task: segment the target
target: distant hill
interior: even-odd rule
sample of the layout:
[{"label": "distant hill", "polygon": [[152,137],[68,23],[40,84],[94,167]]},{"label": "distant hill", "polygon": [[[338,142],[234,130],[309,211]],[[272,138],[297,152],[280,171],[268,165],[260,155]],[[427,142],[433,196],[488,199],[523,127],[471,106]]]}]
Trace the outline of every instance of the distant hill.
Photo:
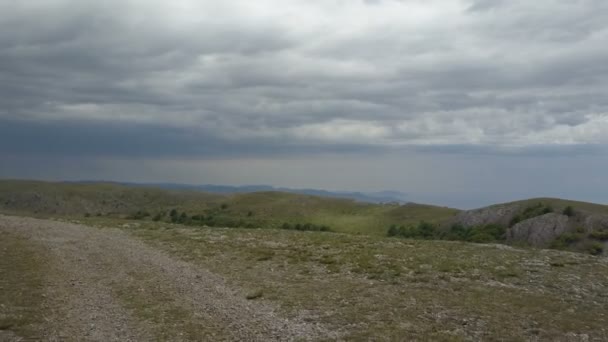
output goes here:
[{"label": "distant hill", "polygon": [[400,203],[402,204],[410,202],[407,194],[395,191],[364,192],[330,191],[319,189],[300,189],[281,187],[275,187],[267,185],[250,185],[240,186],[218,185],[194,185],[170,183],[129,183],[121,182],[120,184],[132,186],[136,186],[153,187],[172,190],[193,190],[211,193],[224,194],[249,193],[256,192],[284,192],[324,197],[352,199],[360,202],[377,203]]},{"label": "distant hill", "polygon": [[[59,183],[28,181],[0,181],[0,212],[44,216],[92,217],[109,218],[128,218],[146,221],[158,221],[216,227],[281,228],[307,230],[330,230],[336,232],[382,236],[388,235],[409,238],[458,240],[476,242],[496,242],[545,248],[555,248],[601,254],[608,250],[608,206],[598,204],[550,198],[538,198],[506,203],[465,211],[444,207],[412,203],[401,204],[394,202],[378,204],[347,198],[329,197],[330,191],[308,190],[314,194],[276,191],[274,187],[260,186],[245,187],[165,185],[102,183],[95,182]],[[205,193],[204,188],[215,191]]]},{"label": "distant hill", "polygon": [[250,191],[233,193],[216,191],[227,190],[226,186],[217,188],[215,193],[207,192],[189,186],[173,185],[156,186],[143,184],[129,185],[115,183],[81,182],[58,183],[31,181],[0,181],[0,212],[37,214],[41,216],[56,215],[76,216],[124,217],[145,214],[152,216],[162,213],[164,215],[174,209],[189,216],[205,216],[208,224],[231,226],[244,226],[278,228],[285,224],[311,224],[328,227],[338,232],[385,235],[389,226],[395,224],[415,224],[422,220],[439,223],[458,213],[457,209],[410,203],[402,205],[395,202],[384,204],[370,203],[348,198],[339,198],[298,193],[274,191],[264,191],[252,192],[256,187],[244,188]]}]

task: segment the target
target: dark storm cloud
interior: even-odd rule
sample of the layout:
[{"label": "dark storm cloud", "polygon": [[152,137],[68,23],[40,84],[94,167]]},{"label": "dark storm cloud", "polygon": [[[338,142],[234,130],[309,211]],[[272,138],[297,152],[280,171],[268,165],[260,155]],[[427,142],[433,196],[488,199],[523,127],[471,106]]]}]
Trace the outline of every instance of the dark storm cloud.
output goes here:
[{"label": "dark storm cloud", "polygon": [[308,2],[236,1],[104,1],[45,0],[0,3],[0,117],[2,121],[2,153],[180,156],[256,155],[411,148],[445,151],[530,151],[547,146],[565,153],[574,153],[564,146],[597,146],[608,143],[608,44],[608,4],[604,1],[427,1],[312,1]]},{"label": "dark storm cloud", "polygon": [[275,156],[286,156],[294,153],[302,155],[313,155],[321,151],[329,153],[351,154],[356,153],[377,153],[379,149],[372,146],[345,144],[336,144],[329,146],[312,143],[288,143],[278,144],[273,140],[260,138],[243,141],[227,141],[207,132],[193,129],[173,128],[157,125],[142,125],[106,122],[94,124],[87,122],[49,122],[39,123],[35,122],[0,120],[0,157],[15,157],[25,155],[36,156],[45,158],[67,156],[87,159],[121,157],[140,159],[168,159],[173,158],[188,159],[194,156],[213,159]]}]

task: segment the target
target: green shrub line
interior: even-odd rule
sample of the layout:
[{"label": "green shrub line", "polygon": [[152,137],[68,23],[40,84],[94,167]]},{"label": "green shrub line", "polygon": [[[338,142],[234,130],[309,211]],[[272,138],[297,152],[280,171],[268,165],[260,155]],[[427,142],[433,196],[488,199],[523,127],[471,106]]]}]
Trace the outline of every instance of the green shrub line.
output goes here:
[{"label": "green shrub line", "polygon": [[604,231],[594,230],[589,234],[590,238],[602,241],[608,241],[608,231]]},{"label": "green shrub line", "polygon": [[[546,205],[542,203],[537,203],[537,204],[530,206],[526,208],[519,214],[514,217],[511,221],[509,225],[511,227],[522,221],[539,216],[554,212],[554,209],[550,205]],[[574,215],[574,210],[569,205],[564,211],[564,215],[567,208],[570,216]]]},{"label": "green shrub line", "polygon": [[[221,227],[236,228],[258,228],[265,225],[257,221],[253,218],[255,214],[251,211],[246,212],[246,218],[236,218],[226,217],[224,213],[219,213],[219,215],[215,215],[211,213],[205,214],[198,214],[190,216],[185,212],[180,213],[177,209],[173,209],[168,213],[164,211],[159,212],[154,215],[144,211],[139,211],[126,217],[127,219],[138,220],[145,220],[149,218],[155,222],[165,222],[193,226]],[[288,230],[307,231],[331,232],[332,230],[328,225],[320,225],[309,223],[286,223],[281,224],[280,228]],[[225,211],[228,207],[222,205],[221,210]]]},{"label": "green shrub line", "polygon": [[[461,224],[454,224],[447,229],[441,229],[435,225],[422,221],[417,225],[403,226],[391,225],[387,232],[387,236],[392,237],[413,239],[434,240],[462,241],[476,243],[502,243],[506,242],[506,227],[496,224],[489,224],[470,227],[466,227]],[[578,250],[585,251],[593,255],[599,255],[603,253],[604,249],[603,241],[608,241],[608,231],[593,231],[587,235],[584,229],[579,228],[575,231],[562,234],[553,240],[550,246],[553,249],[568,250],[574,245],[579,246]],[[590,241],[587,237],[595,241]]]},{"label": "green shrub line", "polygon": [[427,222],[421,221],[417,226],[399,226],[393,225],[388,229],[387,236],[392,237],[411,238],[415,239],[436,240],[463,241],[479,243],[498,242],[505,241],[506,228],[502,226],[494,224],[476,226],[472,227],[466,227],[460,224],[454,224],[447,230],[441,230],[436,226]]},{"label": "green shrub line", "polygon": [[329,232],[331,231],[330,227],[329,227],[325,225],[317,225],[309,223],[301,224],[299,223],[295,224],[285,223],[280,227],[283,229],[288,230],[309,231],[314,231]]}]

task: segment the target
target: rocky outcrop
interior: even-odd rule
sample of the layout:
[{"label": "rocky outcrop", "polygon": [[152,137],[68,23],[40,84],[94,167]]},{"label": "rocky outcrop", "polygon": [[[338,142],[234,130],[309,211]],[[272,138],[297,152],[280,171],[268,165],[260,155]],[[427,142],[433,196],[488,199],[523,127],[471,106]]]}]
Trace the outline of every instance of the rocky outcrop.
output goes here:
[{"label": "rocky outcrop", "polygon": [[586,217],[585,217],[583,226],[588,230],[586,231],[599,230],[608,230],[608,215],[602,215],[594,214]]},{"label": "rocky outcrop", "polygon": [[512,219],[517,215],[520,210],[520,206],[516,204],[510,204],[506,205],[498,205],[477,209],[465,211],[458,214],[451,223],[457,223],[466,227],[470,227],[491,224],[498,224],[504,226],[508,226]]},{"label": "rocky outcrop", "polygon": [[569,230],[569,220],[568,216],[554,213],[551,213],[535,217],[521,222],[508,229],[507,234],[507,242],[511,243],[516,242],[522,242],[537,247],[548,247],[554,239]]}]

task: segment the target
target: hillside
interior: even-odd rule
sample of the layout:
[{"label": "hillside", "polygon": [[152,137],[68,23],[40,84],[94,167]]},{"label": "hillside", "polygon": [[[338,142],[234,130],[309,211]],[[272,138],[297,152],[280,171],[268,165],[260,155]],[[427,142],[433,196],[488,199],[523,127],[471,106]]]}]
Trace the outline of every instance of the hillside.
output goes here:
[{"label": "hillside", "polygon": [[0,181],[0,213],[36,215],[40,217],[95,217],[167,222],[200,227],[265,228],[326,231],[382,236],[387,235],[418,239],[457,240],[482,243],[494,242],[514,245],[561,249],[596,254],[608,253],[608,206],[597,204],[551,198],[538,198],[499,204],[467,211],[420,204],[374,204],[345,199],[273,191],[232,194],[213,194],[189,190],[171,190],[107,183],[58,183],[27,181]]},{"label": "hillside", "polygon": [[455,227],[501,227],[505,228],[504,242],[511,244],[522,244],[545,248],[549,247],[577,251],[585,251],[594,254],[600,254],[608,249],[608,206],[591,203],[551,198],[535,198],[524,200],[494,205],[487,207],[461,212],[443,224],[444,229],[455,229]]},{"label": "hillside", "polygon": [[62,183],[33,181],[8,180],[0,182],[0,210],[5,212],[22,213],[29,213],[43,215],[72,215],[81,216],[85,214],[106,216],[130,214],[139,210],[157,211],[176,206],[183,208],[196,208],[203,207],[222,200],[225,196],[191,191],[174,191],[140,187],[129,187],[111,183]]},{"label": "hillside", "polygon": [[456,209],[416,204],[377,204],[358,202],[350,199],[334,198],[279,192],[262,192],[224,195],[185,190],[169,190],[136,186],[129,186],[112,183],[59,183],[28,181],[0,181],[0,212],[34,214],[44,217],[51,215],[60,216],[68,216],[135,217],[149,220],[158,215],[162,215],[162,220],[168,220],[170,211],[174,210],[189,217],[203,216],[207,219],[204,224],[220,226],[241,226],[271,228],[278,228],[285,224],[309,224],[329,227],[332,231],[340,232],[384,235],[391,224],[414,224],[422,220],[439,223],[456,214]]},{"label": "hillside", "polygon": [[266,185],[253,185],[239,186],[217,185],[195,185],[167,183],[117,183],[129,186],[140,186],[173,190],[194,190],[208,193],[227,194],[267,192],[283,192],[322,197],[352,199],[360,202],[377,203],[406,203],[407,194],[395,191],[386,191],[365,193],[363,192],[331,191],[316,189],[277,187]]}]

